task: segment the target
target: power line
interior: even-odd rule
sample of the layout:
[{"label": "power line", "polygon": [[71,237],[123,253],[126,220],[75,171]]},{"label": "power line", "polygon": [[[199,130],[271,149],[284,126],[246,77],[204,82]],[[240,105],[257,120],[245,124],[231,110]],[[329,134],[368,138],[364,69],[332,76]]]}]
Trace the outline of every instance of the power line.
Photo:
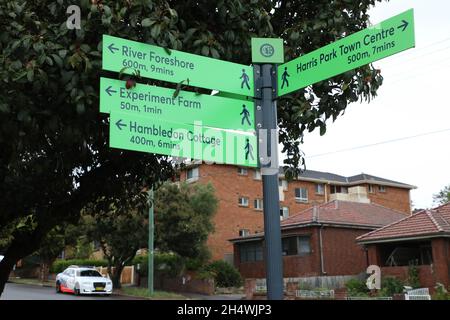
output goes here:
[{"label": "power line", "polygon": [[396,142],[415,138],[434,134],[450,131],[450,128],[446,128],[448,129],[445,129],[429,132],[419,134],[411,136],[403,137],[390,140],[383,141],[365,145],[349,148],[318,154],[310,156],[306,156],[305,158],[311,158],[323,156],[333,154],[345,152],[365,148],[376,146],[384,144]]}]

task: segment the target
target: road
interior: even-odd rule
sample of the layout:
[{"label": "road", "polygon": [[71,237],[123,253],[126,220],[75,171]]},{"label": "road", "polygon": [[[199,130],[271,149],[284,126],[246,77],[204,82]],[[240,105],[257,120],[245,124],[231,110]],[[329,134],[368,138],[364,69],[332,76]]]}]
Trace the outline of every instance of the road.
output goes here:
[{"label": "road", "polygon": [[12,283],[7,283],[4,291],[0,298],[0,300],[141,300],[138,298],[134,298],[114,295],[110,296],[74,296],[73,294],[61,293],[56,293],[55,289],[51,287],[45,287],[33,285],[16,284]]}]

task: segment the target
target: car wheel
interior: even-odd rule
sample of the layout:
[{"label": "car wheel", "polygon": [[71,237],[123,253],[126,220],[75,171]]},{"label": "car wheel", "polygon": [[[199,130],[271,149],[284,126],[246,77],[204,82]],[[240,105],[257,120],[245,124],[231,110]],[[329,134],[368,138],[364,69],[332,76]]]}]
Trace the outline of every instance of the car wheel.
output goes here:
[{"label": "car wheel", "polygon": [[79,287],[75,286],[74,293],[77,297],[78,296],[80,295],[80,291]]},{"label": "car wheel", "polygon": [[59,282],[57,283],[56,284],[56,293],[61,293],[61,286]]}]

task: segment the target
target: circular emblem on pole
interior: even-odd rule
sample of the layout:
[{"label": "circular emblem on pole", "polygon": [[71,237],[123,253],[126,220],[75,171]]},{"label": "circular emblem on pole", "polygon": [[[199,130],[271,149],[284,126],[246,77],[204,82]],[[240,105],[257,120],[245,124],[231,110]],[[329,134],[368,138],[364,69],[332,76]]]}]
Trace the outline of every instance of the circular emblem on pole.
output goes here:
[{"label": "circular emblem on pole", "polygon": [[260,49],[260,53],[265,57],[270,57],[274,55],[275,51],[274,47],[271,45],[267,43],[264,43],[266,44],[261,45]]}]

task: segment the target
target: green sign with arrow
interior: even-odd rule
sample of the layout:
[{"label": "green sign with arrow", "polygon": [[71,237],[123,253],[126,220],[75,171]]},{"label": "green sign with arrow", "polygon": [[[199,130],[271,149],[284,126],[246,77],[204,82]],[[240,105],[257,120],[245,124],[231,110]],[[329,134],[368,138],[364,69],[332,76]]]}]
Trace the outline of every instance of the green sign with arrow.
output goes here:
[{"label": "green sign with arrow", "polygon": [[116,80],[102,77],[100,81],[100,111],[106,113],[120,112],[134,114],[138,116],[156,117],[161,120],[170,122],[192,124],[201,122],[203,126],[237,130],[246,130],[255,128],[254,117],[254,105],[252,101],[246,101],[201,94],[185,91],[180,91],[178,95],[174,97],[175,89],[164,88],[156,86],[152,86],[138,83],[133,89],[126,89],[124,81]]},{"label": "green sign with arrow", "polygon": [[367,29],[358,32],[284,64],[278,67],[278,96],[281,96],[342,73],[413,47],[415,46],[413,9],[410,10],[388,19]]},{"label": "green sign with arrow", "polygon": [[103,35],[103,69],[116,72],[120,72],[123,68],[127,68],[124,72],[130,74],[137,70],[139,71],[141,76],[154,79],[176,83],[184,82],[186,84],[203,88],[228,92],[246,96],[254,96],[253,71],[253,67],[179,51],[166,49],[153,45],[128,40],[107,35]]},{"label": "green sign with arrow", "polygon": [[110,147],[138,151],[160,154],[176,157],[181,157],[213,162],[253,167],[257,167],[258,163],[257,140],[254,133],[249,133],[209,128],[203,126],[162,121],[155,117],[151,118],[128,113],[111,112],[110,117]]}]

